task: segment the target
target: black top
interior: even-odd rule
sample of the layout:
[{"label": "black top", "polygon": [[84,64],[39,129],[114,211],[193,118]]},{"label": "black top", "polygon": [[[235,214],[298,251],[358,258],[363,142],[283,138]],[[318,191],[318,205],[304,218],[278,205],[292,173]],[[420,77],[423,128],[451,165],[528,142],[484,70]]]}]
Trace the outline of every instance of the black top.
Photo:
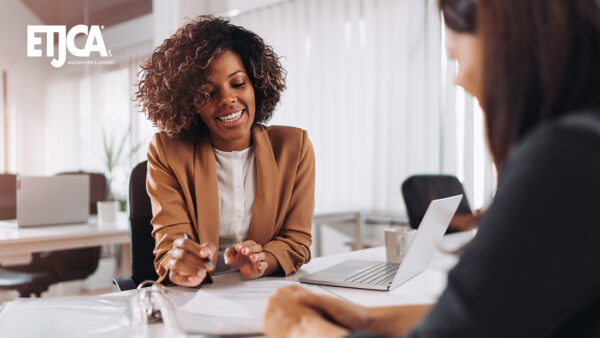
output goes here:
[{"label": "black top", "polygon": [[458,264],[449,272],[447,288],[424,320],[408,336],[412,338],[429,337],[600,337],[600,118],[581,114],[566,117],[544,124],[528,134],[511,154],[499,179],[498,189],[493,203],[480,221],[478,234],[465,249]]}]

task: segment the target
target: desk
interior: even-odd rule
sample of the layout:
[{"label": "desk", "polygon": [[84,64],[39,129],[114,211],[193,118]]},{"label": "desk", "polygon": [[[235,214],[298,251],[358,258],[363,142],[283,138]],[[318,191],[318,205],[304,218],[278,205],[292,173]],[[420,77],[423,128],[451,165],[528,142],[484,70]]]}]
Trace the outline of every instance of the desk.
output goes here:
[{"label": "desk", "polygon": [[[70,298],[38,300],[42,302],[46,301],[46,308],[67,303],[74,309],[66,316],[63,308],[59,313],[45,311],[38,317],[49,319],[35,322],[39,326],[26,324],[31,322],[31,318],[24,315],[19,316],[13,321],[4,324],[13,324],[13,328],[7,328],[7,332],[20,332],[25,336],[39,336],[56,337],[76,335],[73,328],[79,326],[79,329],[85,328],[86,332],[100,332],[109,333],[113,336],[124,336],[134,331],[130,330],[132,323],[131,319],[122,318],[118,323],[112,323],[117,328],[111,331],[111,323],[106,321],[106,316],[86,316],[85,321],[75,319],[86,312],[84,307],[90,307],[89,303],[102,297],[102,302],[125,302],[137,293],[137,290],[114,293],[108,295],[83,298],[74,297]],[[320,287],[331,294],[368,306],[400,305],[435,302],[445,287],[447,271],[455,265],[458,260],[457,256],[437,251],[427,270],[390,292],[365,290],[336,287]],[[385,251],[383,246],[346,253],[316,258],[302,268],[296,275],[281,279],[296,281],[304,274],[314,272],[346,259],[385,260]],[[440,246],[444,250],[455,250],[473,237],[474,231],[456,233],[445,236]],[[162,324],[152,324],[143,332],[136,331],[141,337],[181,337]],[[190,300],[195,296],[197,291],[191,288],[171,287],[175,290],[180,291],[180,296]],[[40,307],[35,303],[31,303],[35,311],[44,311],[44,307]],[[118,312],[111,308],[104,314],[113,314]],[[220,278],[228,278],[222,275],[214,277],[217,284]],[[22,328],[27,325],[27,334],[23,334]],[[0,315],[6,313],[0,305]],[[192,336],[203,337],[201,334]]]},{"label": "desk", "polygon": [[[406,282],[394,290],[388,292],[382,291],[373,291],[340,287],[320,286],[330,293],[345,299],[367,306],[405,305],[435,302],[446,286],[446,273],[458,262],[458,257],[449,253],[459,248],[472,239],[475,233],[473,230],[445,235],[439,246],[442,251],[438,250],[434,255],[428,267],[425,271]],[[347,259],[369,260],[376,261],[386,261],[385,247],[381,246],[351,252],[315,258],[305,265],[296,275],[286,278],[290,280],[297,280],[303,276],[323,269]]]},{"label": "desk", "polygon": [[129,229],[127,217],[127,213],[118,213],[117,220],[114,224],[105,224],[99,225],[96,216],[90,217],[88,223],[80,224],[53,225],[23,228],[13,228],[5,226],[0,226],[0,265],[6,266],[30,263],[32,253],[39,252],[105,245],[110,244],[120,244],[129,243]]},{"label": "desk", "polygon": [[[391,291],[376,291],[339,287],[321,286],[321,288],[336,296],[367,306],[407,305],[411,304],[434,303],[445,288],[447,272],[457,263],[458,257],[449,253],[459,248],[472,239],[475,233],[473,230],[445,235],[440,244],[439,249],[434,255],[427,269],[423,272]],[[306,265],[295,275],[286,279],[297,280],[306,274],[315,272],[345,260],[350,259],[381,261],[385,261],[385,247],[382,246],[350,252],[316,258]]]},{"label": "desk", "polygon": [[[320,286],[320,288],[335,296],[349,300],[353,302],[367,306],[409,305],[413,304],[434,303],[446,286],[447,272],[457,263],[458,257],[438,250],[435,254],[427,269],[422,273],[416,276],[392,291],[376,291],[326,286]],[[290,281],[296,281],[304,275],[320,270],[347,259],[355,259],[385,261],[385,247],[376,247],[345,253],[315,258],[309,263],[303,266],[297,274],[283,279]],[[461,232],[445,235],[439,248],[445,251],[454,251],[472,239],[475,231]],[[168,331],[161,325],[154,325],[149,332],[149,336],[155,337],[168,336]],[[174,287],[184,292],[189,292],[189,299],[193,298],[196,292],[194,289]],[[137,291],[131,290],[126,292],[111,294],[115,296],[126,295],[134,295]],[[218,283],[221,276],[215,276],[215,283]]]},{"label": "desk", "polygon": [[387,225],[394,226],[401,225],[408,226],[409,224],[408,218],[402,217],[377,216],[358,211],[354,212],[324,213],[314,215],[313,219],[315,244],[314,245],[314,257],[320,257],[322,254],[322,224],[328,224],[332,225],[336,224],[345,223],[353,224],[354,228],[353,240],[351,244],[352,250],[360,250],[366,247],[363,239],[365,232],[365,225],[370,224]]}]

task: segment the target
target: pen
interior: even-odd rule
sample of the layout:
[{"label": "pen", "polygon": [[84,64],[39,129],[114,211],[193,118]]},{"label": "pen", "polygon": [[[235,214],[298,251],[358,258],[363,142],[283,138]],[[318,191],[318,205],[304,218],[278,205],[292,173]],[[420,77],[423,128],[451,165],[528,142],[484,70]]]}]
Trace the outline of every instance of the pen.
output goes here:
[{"label": "pen", "polygon": [[[201,258],[206,264],[209,268],[210,269],[214,269],[214,265],[213,264],[208,257],[203,257],[205,258]],[[184,238],[190,240],[191,240],[191,238],[188,234],[184,233]]]}]

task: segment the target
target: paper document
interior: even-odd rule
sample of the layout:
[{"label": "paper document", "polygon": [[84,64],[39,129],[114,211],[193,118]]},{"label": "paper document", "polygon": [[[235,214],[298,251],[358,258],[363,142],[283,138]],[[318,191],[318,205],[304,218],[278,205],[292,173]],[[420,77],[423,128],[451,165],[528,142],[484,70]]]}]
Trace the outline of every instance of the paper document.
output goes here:
[{"label": "paper document", "polygon": [[269,279],[265,279],[242,281],[236,280],[239,278],[231,278],[228,280],[218,280],[213,284],[204,286],[196,293],[195,297],[185,304],[180,310],[196,314],[216,317],[239,318],[262,318],[262,314],[266,306],[266,302],[276,289],[298,283],[286,281]]},{"label": "paper document", "polygon": [[277,278],[265,277],[254,280],[246,280],[238,273],[229,273],[213,276],[214,283],[202,286],[191,298],[189,293],[181,294],[173,290],[169,292],[171,301],[176,313],[179,329],[188,333],[196,333],[226,335],[245,334],[260,334],[263,314],[267,304],[268,299],[278,288],[299,283],[292,281],[288,281]]}]

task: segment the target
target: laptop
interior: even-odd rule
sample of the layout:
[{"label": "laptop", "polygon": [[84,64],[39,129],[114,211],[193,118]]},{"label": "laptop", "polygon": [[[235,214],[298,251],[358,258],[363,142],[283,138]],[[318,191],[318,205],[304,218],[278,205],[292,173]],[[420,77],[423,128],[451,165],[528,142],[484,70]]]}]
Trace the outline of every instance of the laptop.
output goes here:
[{"label": "laptop", "polygon": [[28,227],[57,224],[86,223],[89,217],[90,185],[90,179],[88,175],[79,175],[37,176],[17,176],[17,219],[0,222],[2,226],[21,227]]},{"label": "laptop", "polygon": [[357,288],[375,290],[392,290],[425,270],[434,254],[437,246],[444,234],[463,196],[462,194],[446,198],[433,200],[430,204],[411,242],[403,259],[400,264],[382,262],[347,260],[320,271],[301,277],[299,282],[313,284]]}]

